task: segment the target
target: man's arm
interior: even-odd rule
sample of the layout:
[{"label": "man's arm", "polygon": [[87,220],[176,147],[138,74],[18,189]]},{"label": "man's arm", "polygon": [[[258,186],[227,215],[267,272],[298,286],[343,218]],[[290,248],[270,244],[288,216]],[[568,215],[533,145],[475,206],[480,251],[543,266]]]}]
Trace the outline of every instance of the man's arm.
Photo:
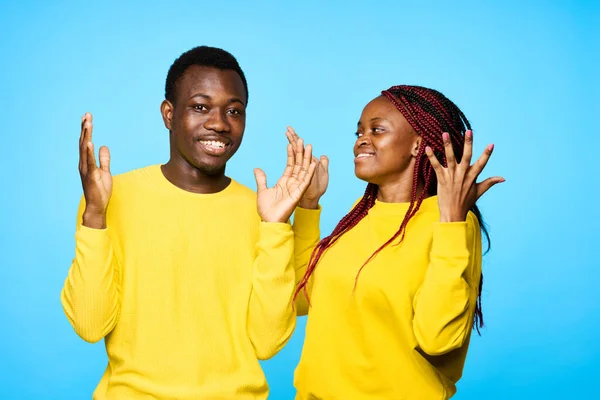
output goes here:
[{"label": "man's arm", "polygon": [[248,310],[248,335],[254,347],[257,357],[264,360],[272,357],[286,344],[294,331],[296,316],[292,307],[292,302],[295,286],[295,281],[293,255],[293,235],[290,225],[286,223],[277,223],[261,222],[259,229],[259,240],[256,246],[256,256],[253,267],[252,286]]},{"label": "man's arm", "polygon": [[282,176],[273,187],[267,187],[266,176],[260,169],[255,169],[255,176],[257,184],[257,210],[261,220],[259,228],[259,237],[256,248],[252,279],[252,289],[249,301],[247,329],[249,337],[253,344],[258,358],[267,359],[276,354],[285,344],[295,328],[295,309],[291,306],[295,288],[295,279],[293,245],[293,235],[289,220],[292,213],[311,182],[317,163],[313,159],[311,145],[307,145],[305,150],[303,141],[299,138],[293,145],[289,143],[287,151],[288,157],[286,167]]},{"label": "man's arm", "polygon": [[92,115],[87,113],[82,119],[79,143],[79,168],[84,194],[80,202],[77,218],[75,255],[61,294],[61,300],[65,313],[78,335],[88,342],[98,342],[114,328],[119,315],[120,303],[119,276],[111,232],[111,227],[107,225],[106,219],[108,204],[112,194],[112,177],[110,171],[110,154],[108,148],[102,147],[99,154],[100,168],[96,163],[92,138]]}]

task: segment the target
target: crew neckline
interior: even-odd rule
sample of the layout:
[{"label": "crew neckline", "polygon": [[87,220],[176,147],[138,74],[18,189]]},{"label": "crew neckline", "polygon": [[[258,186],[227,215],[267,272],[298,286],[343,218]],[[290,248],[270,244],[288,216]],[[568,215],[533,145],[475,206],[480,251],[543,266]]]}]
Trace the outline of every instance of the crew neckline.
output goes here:
[{"label": "crew neckline", "polygon": [[[379,214],[390,214],[395,215],[400,214],[404,214],[407,212],[411,202],[390,203],[376,200],[374,205],[369,212],[373,212]],[[419,207],[419,211],[437,211],[438,209],[437,194],[424,199]]]},{"label": "crew neckline", "polygon": [[163,173],[161,168],[162,164],[157,164],[150,166],[151,175],[160,188],[167,191],[181,195],[198,198],[215,198],[227,195],[228,193],[232,191],[237,184],[235,180],[229,177],[230,181],[228,185],[221,191],[213,193],[199,193],[188,191],[177,186],[167,179]]}]

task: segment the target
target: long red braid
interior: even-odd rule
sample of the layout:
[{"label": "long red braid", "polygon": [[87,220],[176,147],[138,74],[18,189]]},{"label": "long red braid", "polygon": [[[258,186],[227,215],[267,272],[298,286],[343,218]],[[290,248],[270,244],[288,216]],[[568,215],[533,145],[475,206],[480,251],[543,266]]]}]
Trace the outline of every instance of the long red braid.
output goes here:
[{"label": "long red braid", "polygon": [[[447,165],[442,137],[442,132],[448,132],[457,162],[462,159],[465,131],[471,129],[470,123],[460,109],[440,92],[426,87],[402,85],[393,87],[382,92],[396,107],[403,115],[414,130],[422,139],[416,158],[410,204],[398,231],[363,263],[357,275],[356,282],[364,266],[383,249],[399,237],[399,243],[403,240],[408,222],[418,211],[425,197],[437,194],[437,180],[433,168],[425,154],[425,146],[431,147],[440,162],[446,167]],[[350,212],[342,218],[331,234],[320,241],[312,252],[306,271],[295,292],[295,298],[302,290],[310,304],[307,287],[309,280],[324,252],[336,242],[340,236],[354,227],[367,215],[369,210],[375,203],[379,187],[369,183],[362,198]],[[474,326],[478,331],[484,324],[481,303],[481,294],[484,276],[481,277],[474,319]],[[476,216],[489,244],[489,236],[480,212],[475,204],[471,210]],[[419,193],[419,183],[424,183],[424,189]]]}]

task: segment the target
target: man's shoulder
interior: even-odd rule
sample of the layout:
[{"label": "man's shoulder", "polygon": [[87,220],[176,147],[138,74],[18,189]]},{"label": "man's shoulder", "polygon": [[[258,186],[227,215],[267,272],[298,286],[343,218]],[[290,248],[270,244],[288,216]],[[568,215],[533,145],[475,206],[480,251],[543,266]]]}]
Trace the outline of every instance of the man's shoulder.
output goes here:
[{"label": "man's shoulder", "polygon": [[113,175],[113,191],[112,195],[113,203],[119,199],[126,199],[131,200],[132,197],[136,197],[140,195],[144,196],[148,191],[157,186],[157,174],[160,173],[160,165],[152,165],[138,168],[121,173]]},{"label": "man's shoulder", "polygon": [[230,183],[233,194],[240,199],[250,201],[254,203],[256,202],[256,198],[257,196],[256,191],[251,189],[247,186],[232,178]]},{"label": "man's shoulder", "polygon": [[147,165],[149,166],[133,169],[113,176],[113,182],[116,189],[128,188],[144,186],[154,181],[158,172],[160,172],[160,165]]},{"label": "man's shoulder", "polygon": [[113,176],[114,182],[118,182],[121,183],[125,182],[129,183],[139,181],[144,181],[153,178],[160,169],[160,165],[151,165],[142,167],[127,171],[127,172],[120,173]]}]

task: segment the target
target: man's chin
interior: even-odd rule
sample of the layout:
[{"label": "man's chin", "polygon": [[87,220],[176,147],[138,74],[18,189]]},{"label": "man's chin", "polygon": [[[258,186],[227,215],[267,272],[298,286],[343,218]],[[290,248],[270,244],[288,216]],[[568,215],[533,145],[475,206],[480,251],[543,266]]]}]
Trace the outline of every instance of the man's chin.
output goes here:
[{"label": "man's chin", "polygon": [[226,167],[226,163],[212,163],[198,162],[194,167],[207,176],[216,177],[224,175]]}]

